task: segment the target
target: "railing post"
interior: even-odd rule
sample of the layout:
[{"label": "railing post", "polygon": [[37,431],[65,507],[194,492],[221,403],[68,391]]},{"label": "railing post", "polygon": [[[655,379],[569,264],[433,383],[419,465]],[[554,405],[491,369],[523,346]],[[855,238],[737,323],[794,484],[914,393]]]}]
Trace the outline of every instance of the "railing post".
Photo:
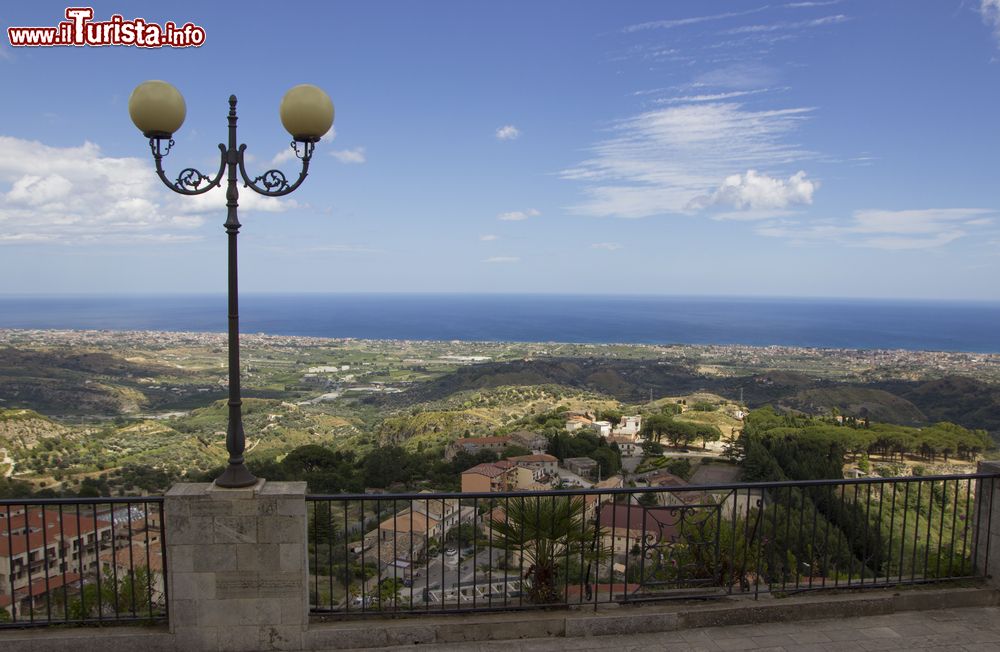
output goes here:
[{"label": "railing post", "polygon": [[[1000,509],[1000,478],[990,477],[975,480],[975,500],[971,516],[972,526],[972,544],[974,548],[974,574],[986,577],[990,585],[994,587],[1000,586],[1000,521],[1000,517],[997,513]],[[978,464],[978,473],[987,474],[1000,474],[1000,461],[983,461]]]},{"label": "railing post", "polygon": [[170,630],[176,637],[177,649],[204,652],[271,650],[297,650],[303,648],[303,635],[308,625],[307,523],[304,482],[259,482],[247,488],[227,489],[204,483],[175,484],[165,496],[165,516]]}]

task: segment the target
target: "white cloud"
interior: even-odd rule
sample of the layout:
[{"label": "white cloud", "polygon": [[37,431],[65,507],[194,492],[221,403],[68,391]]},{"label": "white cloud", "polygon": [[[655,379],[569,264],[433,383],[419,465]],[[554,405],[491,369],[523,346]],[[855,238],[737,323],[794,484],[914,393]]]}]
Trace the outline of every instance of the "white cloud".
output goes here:
[{"label": "white cloud", "polygon": [[[217,188],[199,197],[181,197],[164,188],[155,173],[152,161],[145,158],[116,158],[103,155],[99,147],[89,141],[78,147],[54,147],[36,142],[0,135],[0,235],[3,243],[51,242],[78,244],[142,242],[185,242],[202,237],[190,232],[202,226],[207,215],[216,215],[221,222],[225,213],[224,190]],[[241,210],[280,211],[296,206],[295,202],[261,197],[251,192],[243,192],[240,198]]]},{"label": "white cloud", "polygon": [[327,245],[319,245],[305,248],[305,251],[321,253],[384,253],[384,250],[363,245],[349,244],[329,244]]},{"label": "white cloud", "polygon": [[970,230],[993,224],[993,219],[985,216],[995,214],[994,210],[973,208],[946,208],[937,209],[899,210],[895,211],[871,209],[855,211],[848,222],[820,221],[809,223],[790,221],[777,221],[763,225],[756,230],[760,235],[785,238],[797,243],[821,243],[894,250],[928,249],[943,246],[969,234]]},{"label": "white cloud", "polygon": [[721,33],[734,35],[741,34],[768,32],[783,30],[793,30],[806,29],[842,23],[851,20],[848,16],[842,14],[838,14],[815,19],[790,22],[781,22],[766,24],[746,25],[726,30]]},{"label": "white cloud", "polygon": [[337,158],[341,163],[350,164],[362,164],[366,162],[366,151],[364,147],[357,147],[353,149],[335,150],[330,152],[331,156]]},{"label": "white cloud", "polygon": [[767,211],[773,209],[784,209],[793,204],[811,204],[818,183],[807,179],[805,171],[798,171],[786,180],[768,176],[751,169],[742,175],[738,174],[729,176],[712,194],[696,197],[689,204],[690,209],[697,210],[718,206],[732,207],[740,210],[759,211]]},{"label": "white cloud", "polygon": [[498,236],[494,234],[484,234],[479,237],[480,242],[481,241],[495,241],[499,239],[499,236]]},{"label": "white cloud", "polygon": [[698,103],[652,110],[619,122],[612,128],[610,137],[591,147],[591,157],[574,167],[561,172],[561,177],[582,183],[585,200],[570,208],[577,214],[637,218],[661,214],[690,213],[693,200],[714,194],[734,170],[781,169],[815,157],[813,153],[788,140],[798,125],[809,116],[811,108],[797,108],[751,111],[736,103]]},{"label": "white cloud", "polygon": [[809,8],[827,6],[841,3],[843,0],[814,0],[812,1],[807,1],[786,3],[783,7],[786,8]]},{"label": "white cloud", "polygon": [[614,242],[603,242],[599,243],[595,243],[591,245],[591,248],[596,249],[601,249],[609,251],[614,251],[622,249],[623,247],[620,243]]},{"label": "white cloud", "polygon": [[148,244],[177,244],[195,242],[204,238],[200,235],[158,234],[84,234],[75,237],[70,241],[58,234],[52,233],[33,233],[27,232],[14,234],[0,234],[0,245],[37,244],[62,244],[71,243],[75,245],[127,245],[139,243]]},{"label": "white cloud", "polygon": [[516,263],[520,261],[520,257],[506,256],[497,256],[484,259],[482,262],[492,264],[505,264]]},{"label": "white cloud", "polygon": [[1000,0],[981,0],[980,11],[983,21],[993,28],[995,36],[1000,40]]},{"label": "white cloud", "polygon": [[520,130],[513,125],[504,125],[496,130],[495,135],[498,140],[510,140],[517,139],[521,134]]},{"label": "white cloud", "polygon": [[72,190],[72,183],[59,174],[51,174],[44,177],[33,175],[25,175],[15,181],[11,189],[6,195],[6,199],[11,202],[20,203],[32,206],[41,206],[68,196]]},{"label": "white cloud", "polygon": [[[190,197],[179,197],[173,200],[173,210],[178,213],[185,214],[198,214],[207,215],[224,213],[226,202],[224,183],[204,194]],[[299,203],[292,199],[267,197],[261,195],[249,189],[244,189],[240,183],[239,211],[275,213],[301,207]]]},{"label": "white cloud", "polygon": [[738,17],[759,12],[769,8],[766,6],[739,12],[730,12],[711,15],[707,15],[677,19],[671,19],[651,21],[632,25],[625,27],[622,31],[626,33],[656,29],[668,29],[706,22]]},{"label": "white cloud", "polygon": [[800,214],[799,211],[779,209],[744,209],[731,211],[713,212],[709,216],[712,220],[719,221],[759,221],[768,219],[787,218],[796,216]]},{"label": "white cloud", "polygon": [[290,148],[283,150],[275,155],[271,160],[271,166],[278,166],[284,163],[292,160],[296,158],[294,151]]},{"label": "white cloud", "polygon": [[673,104],[703,102],[715,102],[733,99],[740,97],[765,93],[771,89],[764,89],[752,90],[693,95],[688,95],[676,97],[658,99],[654,101],[659,104]]},{"label": "white cloud", "polygon": [[778,82],[781,72],[777,69],[759,62],[741,62],[708,71],[696,77],[691,87],[696,88],[712,87],[726,89],[732,89],[749,91],[773,85]]},{"label": "white cloud", "polygon": [[524,210],[517,210],[498,214],[497,219],[504,221],[522,221],[532,217],[536,217],[542,214],[536,209],[531,208]]}]

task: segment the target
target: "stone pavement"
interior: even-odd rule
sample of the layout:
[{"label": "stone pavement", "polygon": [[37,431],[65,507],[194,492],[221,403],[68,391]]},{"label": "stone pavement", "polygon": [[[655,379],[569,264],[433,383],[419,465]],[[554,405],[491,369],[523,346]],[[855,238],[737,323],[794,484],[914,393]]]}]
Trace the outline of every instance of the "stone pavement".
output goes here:
[{"label": "stone pavement", "polygon": [[690,629],[660,633],[581,638],[530,639],[479,643],[404,646],[385,648],[393,651],[502,652],[682,652],[734,650],[824,652],[883,650],[927,650],[963,652],[1000,652],[1000,606],[908,612],[863,617]]}]

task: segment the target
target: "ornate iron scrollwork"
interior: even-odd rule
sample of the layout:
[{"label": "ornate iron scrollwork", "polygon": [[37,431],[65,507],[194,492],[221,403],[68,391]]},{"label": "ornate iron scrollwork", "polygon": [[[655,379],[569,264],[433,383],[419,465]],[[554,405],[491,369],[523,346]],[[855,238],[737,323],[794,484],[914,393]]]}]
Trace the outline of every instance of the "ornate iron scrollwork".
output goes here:
[{"label": "ornate iron scrollwork", "polygon": [[718,579],[713,576],[719,553],[719,520],[721,516],[721,505],[709,502],[701,504],[684,504],[644,508],[642,528],[645,533],[639,541],[640,565],[638,592],[658,592],[666,590],[705,588],[715,585]]},{"label": "ornate iron scrollwork", "polygon": [[[315,143],[311,142],[300,143],[299,141],[292,140],[290,144],[294,151],[296,157],[302,160],[309,160],[312,156],[313,151],[315,147]],[[301,143],[303,146],[303,150],[300,154],[299,147]]]},{"label": "ornate iron scrollwork", "polygon": [[237,161],[240,174],[245,186],[264,196],[277,197],[287,195],[299,187],[307,176],[310,162],[315,145],[311,143],[302,143],[303,147],[301,154],[297,143],[293,141],[291,145],[296,155],[302,162],[302,169],[297,179],[292,184],[281,170],[274,169],[268,170],[263,174],[252,179],[247,174],[245,166],[245,153],[246,145],[241,145],[237,152]]},{"label": "ornate iron scrollwork", "polygon": [[244,183],[245,187],[259,184],[264,188],[267,193],[285,192],[291,187],[285,175],[282,171],[276,169],[272,169],[257,177],[251,183]]},{"label": "ornate iron scrollwork", "polygon": [[177,178],[173,185],[174,188],[181,190],[189,189],[192,190],[197,190],[202,183],[207,183],[211,184],[212,180],[198,170],[193,168],[186,168],[179,173]]},{"label": "ornate iron scrollwork", "polygon": [[219,186],[227,163],[226,149],[224,145],[219,145],[221,157],[219,169],[214,179],[193,168],[186,168],[182,170],[174,181],[170,181],[163,168],[162,160],[170,151],[174,144],[174,139],[167,140],[154,138],[150,138],[149,143],[154,159],[157,175],[166,186],[175,192],[186,195],[198,195],[207,192],[213,188]]},{"label": "ornate iron scrollwork", "polygon": [[172,138],[167,141],[164,148],[164,139],[156,138],[149,138],[149,144],[152,154],[157,160],[169,154],[175,142]]}]

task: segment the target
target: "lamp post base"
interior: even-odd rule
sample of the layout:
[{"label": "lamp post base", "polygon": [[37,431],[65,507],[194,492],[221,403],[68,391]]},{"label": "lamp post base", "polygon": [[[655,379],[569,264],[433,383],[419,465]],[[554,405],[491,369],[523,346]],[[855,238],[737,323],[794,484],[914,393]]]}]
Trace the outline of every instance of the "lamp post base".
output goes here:
[{"label": "lamp post base", "polygon": [[241,488],[253,485],[259,480],[247,469],[244,463],[238,464],[230,464],[220,476],[215,481],[216,486],[224,488]]}]

